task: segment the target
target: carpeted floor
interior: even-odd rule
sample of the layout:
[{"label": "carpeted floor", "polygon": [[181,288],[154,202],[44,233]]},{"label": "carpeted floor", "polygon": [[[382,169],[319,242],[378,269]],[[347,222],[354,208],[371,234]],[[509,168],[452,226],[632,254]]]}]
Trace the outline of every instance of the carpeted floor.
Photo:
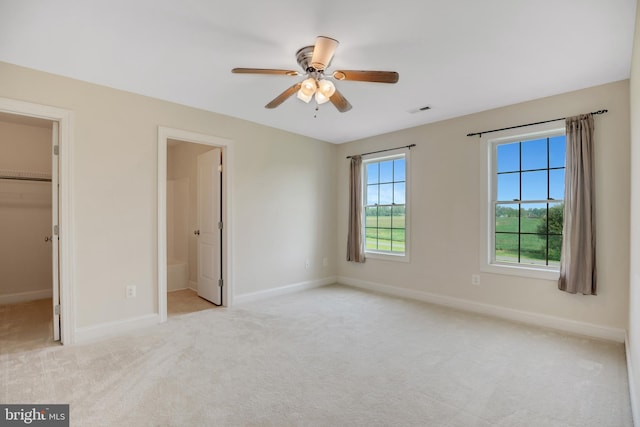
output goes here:
[{"label": "carpeted floor", "polygon": [[52,298],[3,305],[0,305],[0,354],[20,352],[59,345],[53,341],[53,315]]},{"label": "carpeted floor", "polygon": [[577,337],[339,286],[330,286],[227,309],[206,310],[172,317],[167,323],[140,330],[121,337],[85,345],[54,347],[0,355],[0,403],[70,403],[72,426],[561,426],[632,426],[623,345]]},{"label": "carpeted floor", "polygon": [[[20,352],[61,345],[53,340],[53,330],[52,321],[53,315],[52,298],[17,303],[0,305],[0,354]],[[214,304],[198,296],[196,291],[188,288],[167,293],[167,306],[168,316],[172,317],[198,311],[217,308]]]}]

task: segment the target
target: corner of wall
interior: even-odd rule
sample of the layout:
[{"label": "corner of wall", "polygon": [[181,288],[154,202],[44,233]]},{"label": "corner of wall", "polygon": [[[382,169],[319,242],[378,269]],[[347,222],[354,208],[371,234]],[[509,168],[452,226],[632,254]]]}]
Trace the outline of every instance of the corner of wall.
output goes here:
[{"label": "corner of wall", "polygon": [[630,83],[630,154],[631,172],[630,211],[629,284],[629,313],[628,328],[626,340],[626,351],[632,414],[635,426],[640,426],[640,361],[640,221],[639,217],[640,211],[640,120],[637,116],[640,112],[640,2],[636,2],[636,21],[632,53]]}]

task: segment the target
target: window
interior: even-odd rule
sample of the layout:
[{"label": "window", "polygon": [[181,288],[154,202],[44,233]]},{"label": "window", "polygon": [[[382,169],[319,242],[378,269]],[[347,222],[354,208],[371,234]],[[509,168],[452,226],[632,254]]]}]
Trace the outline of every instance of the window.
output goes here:
[{"label": "window", "polygon": [[392,256],[401,257],[406,256],[408,249],[407,231],[408,227],[408,215],[406,202],[407,196],[407,157],[405,153],[390,156],[371,158],[363,160],[364,177],[364,219],[363,223],[365,228],[365,252],[369,255]]},{"label": "window", "polygon": [[523,267],[552,270],[558,270],[561,250],[564,205],[565,147],[566,143],[564,132],[555,132],[525,139],[512,138],[501,141],[493,141],[490,145],[492,150],[491,211],[490,217],[491,249],[491,264]]}]

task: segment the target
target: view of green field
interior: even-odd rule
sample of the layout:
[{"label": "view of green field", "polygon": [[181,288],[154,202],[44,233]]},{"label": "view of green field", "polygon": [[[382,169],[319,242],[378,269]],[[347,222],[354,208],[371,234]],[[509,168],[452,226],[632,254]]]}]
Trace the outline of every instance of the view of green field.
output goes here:
[{"label": "view of green field", "polygon": [[[542,211],[522,209],[522,218],[518,218],[518,209],[501,208],[495,220],[495,251],[496,261],[509,262],[518,262],[518,252],[520,256],[520,263],[540,265],[559,265],[561,242],[563,203],[549,207],[549,222],[547,235],[547,223],[546,208]],[[365,211],[365,247],[369,250],[400,252],[405,252],[405,217],[404,206],[394,206],[392,207],[368,207]],[[518,224],[521,220],[519,235]]]},{"label": "view of green field", "polygon": [[[532,234],[520,234],[520,263],[543,265],[547,264],[547,238],[549,239],[548,246],[548,265],[559,265],[562,235],[551,235],[547,236],[546,231],[547,227],[546,216],[529,216],[526,210],[523,210],[521,219],[516,216],[497,216],[495,226],[495,251],[496,261],[509,262],[518,262],[518,223],[520,219],[520,233],[534,233]],[[550,209],[551,220],[549,227],[549,233],[561,233],[562,215],[557,218],[557,212],[564,208],[562,204]],[[556,221],[560,221],[559,229]]]},{"label": "view of green field", "polygon": [[393,215],[383,216],[376,216],[374,211],[368,210],[365,220],[365,243],[366,249],[373,250],[400,252],[405,252],[405,222],[404,207],[393,207],[396,211]]}]

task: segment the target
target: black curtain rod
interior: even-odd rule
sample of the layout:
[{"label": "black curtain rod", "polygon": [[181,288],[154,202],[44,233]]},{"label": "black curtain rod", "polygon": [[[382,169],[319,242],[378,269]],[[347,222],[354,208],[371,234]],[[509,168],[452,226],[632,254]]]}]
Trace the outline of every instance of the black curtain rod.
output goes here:
[{"label": "black curtain rod", "polygon": [[[393,148],[380,150],[371,152],[363,153],[359,155],[361,156],[378,153],[396,150],[402,148],[406,148],[411,149],[411,148],[416,146],[416,144],[410,144],[410,145]],[[345,158],[349,159],[355,156],[356,155],[350,155],[352,156],[348,156]]]},{"label": "black curtain rod", "polygon": [[[514,126],[497,129],[487,131],[472,133],[467,134],[467,136],[474,136],[478,135],[480,138],[484,134],[489,133],[518,128],[547,123],[557,121],[564,120],[567,118],[566,117],[560,118],[543,121],[532,123]],[[598,115],[603,114],[608,112],[608,109],[599,110],[597,111],[589,113],[593,115]]]}]

